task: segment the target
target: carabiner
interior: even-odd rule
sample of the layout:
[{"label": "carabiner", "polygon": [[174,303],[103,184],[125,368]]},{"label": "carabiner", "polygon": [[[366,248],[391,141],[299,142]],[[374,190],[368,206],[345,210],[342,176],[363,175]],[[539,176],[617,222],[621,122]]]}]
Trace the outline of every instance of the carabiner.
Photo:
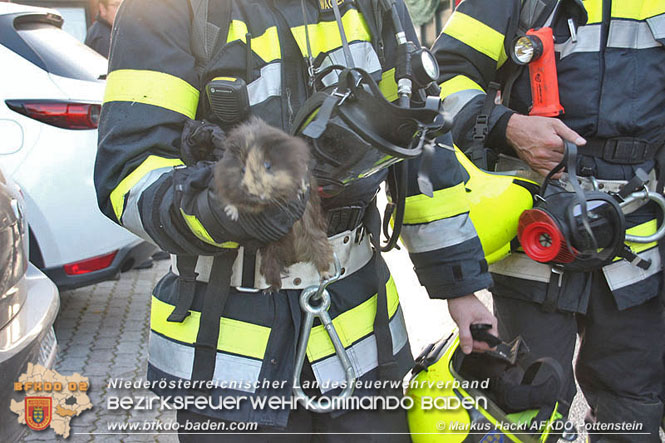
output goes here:
[{"label": "carabiner", "polygon": [[[332,320],[327,311],[330,306],[330,294],[325,288],[341,278],[341,267],[338,257],[334,255],[336,273],[330,278],[321,282],[319,286],[310,286],[302,290],[299,300],[301,308],[305,314],[297,350],[294,373],[292,381],[293,391],[296,400],[306,406],[309,411],[321,413],[329,412],[335,409],[335,399],[342,400],[351,396],[355,387],[356,375],[347,353],[334,327]],[[311,400],[300,386],[300,378],[305,359],[308,342],[315,317],[319,318],[329,337],[332,342],[345,374],[346,384],[339,396],[328,399]]]},{"label": "carabiner", "polygon": [[[656,192],[649,191],[645,186],[643,190],[631,194],[619,205],[623,208],[628,206],[635,201],[641,202],[642,205],[650,201],[654,201],[665,216],[665,197]],[[625,240],[630,242],[641,243],[649,243],[657,241],[661,239],[665,236],[665,223],[664,221],[654,234],[647,236],[640,236],[628,234],[625,235]]]}]

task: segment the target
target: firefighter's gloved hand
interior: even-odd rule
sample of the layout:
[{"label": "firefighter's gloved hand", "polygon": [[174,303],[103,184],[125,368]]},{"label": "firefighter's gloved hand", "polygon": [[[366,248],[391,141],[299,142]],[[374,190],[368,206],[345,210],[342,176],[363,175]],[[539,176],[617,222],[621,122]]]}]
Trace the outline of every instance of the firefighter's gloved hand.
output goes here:
[{"label": "firefighter's gloved hand", "polygon": [[194,166],[176,169],[173,178],[174,201],[176,209],[173,217],[182,218],[181,212],[190,216],[194,216],[214,241],[221,242],[232,241],[244,246],[258,247],[278,240],[288,233],[295,222],[302,217],[308,200],[307,193],[288,202],[269,206],[264,210],[255,214],[239,211],[237,219],[225,211],[226,202],[221,202],[216,194],[214,176],[214,162],[199,162]]},{"label": "firefighter's gloved hand", "polygon": [[214,189],[214,183],[210,182],[208,193],[209,206],[223,229],[228,234],[223,237],[247,246],[259,246],[279,240],[289,232],[294,223],[302,217],[309,198],[308,192],[286,203],[273,204],[258,213],[250,213],[240,210],[236,219],[225,210],[226,205],[217,198]]},{"label": "firefighter's gloved hand", "polygon": [[215,161],[219,159],[223,156],[224,150],[225,132],[217,125],[204,120],[189,120],[185,123],[181,137],[181,157],[184,163],[189,166],[195,165],[198,161]]},{"label": "firefighter's gloved hand", "polygon": [[285,205],[273,205],[258,214],[247,214],[240,212],[237,222],[244,231],[246,235],[255,239],[262,243],[269,243],[277,241],[289,232],[294,223],[302,217],[308,200],[308,194],[304,194],[300,197],[292,200]]}]

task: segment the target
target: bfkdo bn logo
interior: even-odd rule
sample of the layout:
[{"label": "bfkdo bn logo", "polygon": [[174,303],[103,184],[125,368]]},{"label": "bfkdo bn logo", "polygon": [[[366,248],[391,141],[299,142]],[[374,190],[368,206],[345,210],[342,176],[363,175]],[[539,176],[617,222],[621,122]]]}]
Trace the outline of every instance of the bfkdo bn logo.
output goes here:
[{"label": "bfkdo bn logo", "polygon": [[24,401],[25,413],[25,420],[28,427],[36,431],[41,431],[45,429],[50,425],[52,417],[52,397],[25,397]]},{"label": "bfkdo bn logo", "polygon": [[29,363],[26,372],[20,376],[18,381],[14,383],[14,391],[25,395],[22,401],[11,400],[10,405],[11,411],[18,415],[18,422],[27,425],[32,431],[43,431],[51,428],[57,434],[67,439],[70,434],[70,420],[93,407],[87,394],[89,387],[88,378],[76,373],[69,376],[64,376],[55,371],[42,366]]}]

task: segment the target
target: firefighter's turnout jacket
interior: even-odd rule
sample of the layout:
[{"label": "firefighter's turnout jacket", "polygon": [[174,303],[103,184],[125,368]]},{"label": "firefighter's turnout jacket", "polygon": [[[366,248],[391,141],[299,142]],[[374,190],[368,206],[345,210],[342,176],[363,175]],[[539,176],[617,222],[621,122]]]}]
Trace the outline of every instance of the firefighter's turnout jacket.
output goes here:
[{"label": "firefighter's turnout jacket", "polygon": [[[158,392],[179,393],[177,381],[191,379],[194,350],[211,258],[225,248],[241,248],[234,267],[231,291],[220,324],[212,395],[290,396],[290,378],[294,370],[295,348],[302,316],[298,301],[299,290],[307,284],[298,277],[298,265],[291,269],[280,293],[237,291],[243,246],[231,219],[210,215],[211,194],[209,185],[213,164],[203,162],[183,168],[179,153],[181,132],[187,119],[210,117],[198,112],[204,84],[215,76],[241,77],[247,82],[251,113],[288,132],[292,118],[309,94],[306,65],[308,39],[314,59],[323,64],[344,64],[341,40],[334,16],[326,2],[304,1],[309,35],[307,39],[301,0],[231,0],[231,17],[221,17],[214,9],[219,2],[210,1],[209,24],[224,28],[222,21],[229,20],[228,34],[217,43],[207,65],[198,74],[191,41],[192,17],[188,0],[126,0],[120,9],[112,38],[112,54],[100,125],[100,145],[95,170],[95,181],[100,207],[110,219],[175,255],[198,255],[196,293],[188,316],[181,322],[167,321],[178,299],[177,265],[159,281],[152,295],[148,379],[174,382]],[[415,180],[409,186],[402,236],[421,282],[433,298],[458,297],[489,286],[490,280],[480,243],[469,217],[462,174],[452,152],[439,148],[432,167],[433,199],[419,194]],[[332,227],[331,238],[346,270],[341,280],[329,287],[332,303],[329,313],[361,381],[377,379],[377,349],[373,326],[377,303],[377,274],[374,262],[382,259],[371,252],[367,233],[354,225]],[[375,44],[367,19],[353,1],[340,2],[343,25],[356,65],[372,74],[389,100],[396,99],[394,30],[387,23],[383,28],[383,45]],[[306,354],[323,393],[336,393],[335,385],[344,382],[344,374],[325,331],[320,324],[313,329]],[[403,315],[393,279],[382,264],[390,319],[389,326],[393,353],[402,376],[412,364]],[[384,174],[364,179],[325,203],[328,210],[344,206],[375,208],[373,199]],[[209,410],[204,413],[229,420],[256,421],[265,425],[285,426],[289,410],[253,408],[248,401],[233,410]],[[416,38],[403,2],[397,3],[410,40]],[[175,195],[173,183],[175,174],[183,175],[181,199]],[[357,393],[371,393],[365,384]]]},{"label": "firefighter's turnout jacket", "polygon": [[[555,40],[555,53],[561,104],[565,110],[562,121],[589,141],[594,150],[593,156],[584,146],[579,148],[582,158],[578,173],[608,180],[630,180],[638,167],[650,172],[654,167],[654,158],[665,139],[665,0],[563,0],[546,2],[554,9],[545,10],[536,26],[552,23]],[[489,83],[495,80],[505,82],[512,68],[509,53],[517,31],[521,5],[520,0],[465,0],[453,14],[433,48],[442,68],[440,80],[445,107],[454,117],[453,139],[463,149],[470,145],[476,117],[481,111]],[[630,245],[641,257],[652,260],[652,265],[645,271],[619,258],[602,269],[620,310],[638,305],[657,295],[661,276],[661,261],[656,243]],[[509,258],[491,267],[496,285],[510,285],[511,290],[525,299],[542,302],[548,282],[559,282],[559,276],[551,272],[551,267],[531,260],[519,250],[515,250]],[[514,111],[528,115],[531,99],[528,69],[524,69],[514,84],[509,106],[497,105],[490,116],[488,145],[500,152],[515,155],[507,143],[505,135],[507,121]],[[562,280],[558,308],[574,312],[585,312],[588,300],[588,281],[584,276],[567,273]],[[646,235],[654,233],[656,228],[655,211],[649,206],[627,216],[628,232]]]}]

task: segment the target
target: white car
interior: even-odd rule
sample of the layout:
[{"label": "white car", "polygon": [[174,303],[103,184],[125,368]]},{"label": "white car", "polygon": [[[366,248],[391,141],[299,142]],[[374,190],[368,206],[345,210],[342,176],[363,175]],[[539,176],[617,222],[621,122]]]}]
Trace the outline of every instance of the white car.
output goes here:
[{"label": "white car", "polygon": [[62,289],[75,288],[110,278],[148,260],[155,248],[104,217],[97,205],[93,181],[94,162],[97,150],[97,129],[108,61],[62,30],[62,17],[54,10],[1,2],[0,7],[0,128],[0,165],[5,173],[19,185],[24,193],[27,215],[30,225],[30,261],[41,269]]},{"label": "white car", "polygon": [[15,415],[10,412],[10,402],[13,397],[18,400],[13,390],[14,383],[27,368],[28,363],[39,364],[51,369],[55,363],[57,344],[53,326],[59,307],[59,295],[57,287],[41,272],[33,265],[28,262],[28,244],[27,224],[23,216],[23,203],[20,192],[14,183],[6,179],[0,170],[0,426],[0,441],[20,441],[27,428],[18,422]]}]

